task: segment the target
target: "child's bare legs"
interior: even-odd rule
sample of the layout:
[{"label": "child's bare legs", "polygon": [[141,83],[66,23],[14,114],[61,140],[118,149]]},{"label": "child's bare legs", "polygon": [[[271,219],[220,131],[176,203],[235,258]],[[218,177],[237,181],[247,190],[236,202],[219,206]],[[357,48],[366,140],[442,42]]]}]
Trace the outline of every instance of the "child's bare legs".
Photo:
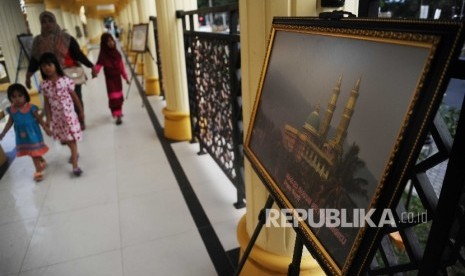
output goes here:
[{"label": "child's bare legs", "polygon": [[46,165],[44,158],[41,156],[33,156],[32,158],[36,171],[34,175],[34,180],[39,181],[43,180],[43,172],[45,168],[45,163]]},{"label": "child's bare legs", "polygon": [[37,172],[42,172],[43,170],[43,165],[42,167],[43,161],[44,159],[42,157],[38,156],[34,156],[33,158],[32,156],[32,160],[34,164],[36,171]]},{"label": "child's bare legs", "polygon": [[40,166],[42,167],[42,170],[46,170],[45,169],[47,165],[47,163],[46,160],[42,157],[44,156],[39,156],[38,158]]},{"label": "child's bare legs", "polygon": [[77,176],[79,176],[82,172],[79,167],[78,164],[78,152],[77,145],[76,141],[66,141],[67,144],[70,149],[71,153],[71,162],[73,169],[73,173]]}]

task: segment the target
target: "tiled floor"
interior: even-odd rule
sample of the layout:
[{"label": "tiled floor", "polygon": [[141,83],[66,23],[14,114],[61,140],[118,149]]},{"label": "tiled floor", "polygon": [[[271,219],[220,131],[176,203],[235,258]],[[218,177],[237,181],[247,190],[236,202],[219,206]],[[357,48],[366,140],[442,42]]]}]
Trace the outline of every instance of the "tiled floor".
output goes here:
[{"label": "tiled floor", "polygon": [[[163,147],[164,141],[159,140],[134,83],[124,106],[124,123],[120,126],[115,125],[107,107],[107,99],[103,75],[89,81],[83,88],[87,126],[83,141],[79,143],[80,165],[85,173],[79,178],[71,176],[71,167],[67,162],[69,149],[46,137],[50,150],[46,157],[49,164],[44,182],[36,183],[32,180],[34,169],[29,157],[16,158],[0,180],[0,276],[91,276],[106,275],[110,276],[177,275],[218,275],[218,255],[224,255],[239,246],[236,240],[236,226],[245,209],[236,210],[233,206],[236,199],[235,188],[208,155],[197,156],[198,145],[182,142],[169,144],[180,164],[183,172],[195,193],[189,194],[182,191]],[[154,96],[147,98],[162,125],[161,111],[165,103],[161,98]],[[5,151],[11,151],[14,135],[12,129],[2,143]],[[206,214],[207,220],[196,218],[202,212]],[[90,53],[94,60],[98,51],[94,50]],[[195,206],[189,203],[198,200],[201,205]],[[125,94],[128,87],[124,84]]]}]

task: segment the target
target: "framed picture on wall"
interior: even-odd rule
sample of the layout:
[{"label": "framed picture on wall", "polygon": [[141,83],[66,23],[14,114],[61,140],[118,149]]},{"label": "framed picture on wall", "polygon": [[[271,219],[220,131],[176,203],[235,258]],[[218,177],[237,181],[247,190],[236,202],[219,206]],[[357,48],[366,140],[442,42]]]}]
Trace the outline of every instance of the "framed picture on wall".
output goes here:
[{"label": "framed picture on wall", "polygon": [[[283,212],[290,212],[296,231],[303,239],[306,246],[328,274],[335,275],[357,275],[368,260],[362,258],[374,249],[373,242],[383,227],[394,227],[401,222],[393,210],[393,204],[400,196],[407,181],[409,171],[416,161],[431,122],[439,105],[448,82],[449,70],[457,58],[464,39],[463,22],[438,22],[353,19],[329,20],[314,18],[274,18],[271,34],[257,94],[246,138],[244,151],[251,164]],[[281,228],[280,220],[266,223]],[[362,256],[356,254],[363,247]]]},{"label": "framed picture on wall", "polygon": [[145,52],[147,48],[148,23],[144,23],[146,24],[139,24],[133,25],[133,27],[131,37],[131,51],[136,52]]}]

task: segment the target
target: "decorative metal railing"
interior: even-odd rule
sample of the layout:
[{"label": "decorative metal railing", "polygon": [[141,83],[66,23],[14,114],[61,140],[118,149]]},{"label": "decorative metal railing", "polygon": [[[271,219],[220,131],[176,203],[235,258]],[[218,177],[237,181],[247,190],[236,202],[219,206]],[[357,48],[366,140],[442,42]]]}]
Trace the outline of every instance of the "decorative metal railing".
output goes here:
[{"label": "decorative metal railing", "polygon": [[[406,221],[402,214],[411,213],[418,215],[407,218],[406,223],[400,224],[397,228],[383,229],[384,236],[381,240],[377,251],[372,258],[371,264],[367,271],[367,275],[465,275],[465,129],[465,101],[463,101],[461,110],[454,111],[441,109],[437,113],[433,124],[430,129],[430,135],[424,146],[424,155],[421,154],[411,178],[411,182],[397,206],[398,221]],[[465,60],[458,60],[452,78],[465,80]]]},{"label": "decorative metal railing", "polygon": [[152,23],[153,25],[154,35],[156,55],[156,62],[158,70],[158,74],[160,91],[160,96],[164,97],[165,95],[164,93],[163,72],[161,64],[161,58],[158,40],[158,31],[157,18],[153,16],[150,16],[149,19]]},{"label": "decorative metal railing", "polygon": [[[245,206],[244,200],[243,159],[242,147],[243,143],[241,87],[240,66],[240,39],[238,31],[238,19],[239,13],[237,4],[189,11],[177,11],[176,15],[182,22],[184,33],[184,41],[189,100],[193,142],[198,142],[200,146],[199,154],[208,152],[236,187],[237,191],[237,201],[234,205],[238,208]],[[211,24],[212,31],[200,31],[199,18]]]}]

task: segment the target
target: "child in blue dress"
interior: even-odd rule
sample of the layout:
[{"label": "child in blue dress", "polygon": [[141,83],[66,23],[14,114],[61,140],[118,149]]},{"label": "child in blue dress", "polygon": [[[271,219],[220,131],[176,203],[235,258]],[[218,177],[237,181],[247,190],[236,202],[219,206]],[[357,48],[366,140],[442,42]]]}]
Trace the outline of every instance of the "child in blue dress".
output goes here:
[{"label": "child in blue dress", "polygon": [[0,134],[0,139],[1,141],[13,124],[16,138],[16,154],[18,157],[23,156],[31,156],[36,170],[34,177],[35,182],[43,180],[43,174],[47,164],[43,156],[48,150],[48,146],[44,143],[42,134],[40,129],[39,124],[43,127],[47,134],[50,135],[50,132],[38,112],[38,107],[30,103],[30,97],[25,87],[20,84],[12,84],[7,88],[7,93],[11,106],[6,109],[7,113],[10,115],[4,129]]}]

